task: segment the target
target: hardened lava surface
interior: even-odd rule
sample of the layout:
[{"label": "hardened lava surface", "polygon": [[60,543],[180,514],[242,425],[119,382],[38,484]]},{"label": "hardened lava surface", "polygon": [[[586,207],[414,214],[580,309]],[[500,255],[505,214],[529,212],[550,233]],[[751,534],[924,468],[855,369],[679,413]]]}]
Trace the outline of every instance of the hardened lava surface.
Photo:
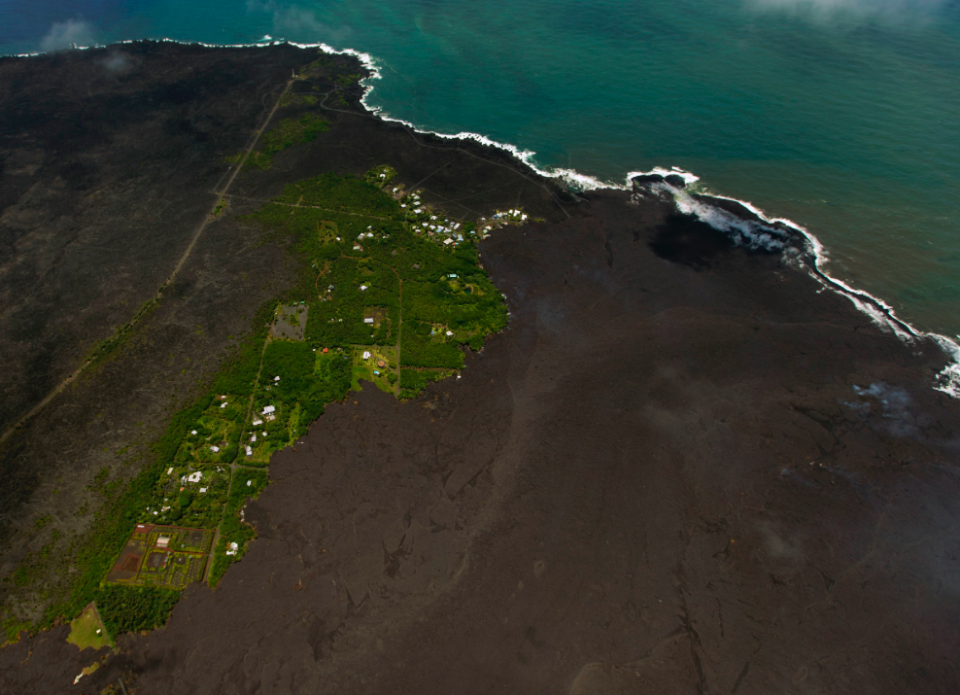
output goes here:
[{"label": "hardened lava surface", "polygon": [[260,537],[215,590],[193,585],[163,630],[122,640],[122,651],[76,690],[94,692],[121,675],[140,693],[682,693],[956,693],[960,578],[958,548],[957,406],[930,386],[944,358],[931,344],[904,345],[775,256],[732,249],[711,230],[656,203],[628,204],[623,194],[591,195],[581,219],[502,231],[483,245],[483,260],[512,306],[511,326],[470,359],[461,379],[442,381],[419,400],[401,404],[372,387],[329,409],[295,448],[278,454],[271,465],[272,485],[245,510]]}]

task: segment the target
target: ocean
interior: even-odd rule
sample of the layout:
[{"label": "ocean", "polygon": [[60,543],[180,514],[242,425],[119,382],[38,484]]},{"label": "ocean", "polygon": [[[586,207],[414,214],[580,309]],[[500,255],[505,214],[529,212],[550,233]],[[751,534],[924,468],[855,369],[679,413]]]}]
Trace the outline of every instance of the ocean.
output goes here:
[{"label": "ocean", "polygon": [[372,55],[380,73],[366,103],[388,115],[440,133],[472,132],[528,152],[531,163],[543,169],[568,169],[600,181],[623,185],[628,172],[675,167],[697,174],[699,189],[751,202],[772,217],[787,218],[809,230],[825,247],[829,274],[878,297],[916,328],[955,337],[960,333],[960,6],[957,0],[565,0],[336,0],[288,3],[271,0],[89,0],[33,2],[0,0],[0,54],[17,54],[142,38],[233,44],[284,39],[353,49]]}]

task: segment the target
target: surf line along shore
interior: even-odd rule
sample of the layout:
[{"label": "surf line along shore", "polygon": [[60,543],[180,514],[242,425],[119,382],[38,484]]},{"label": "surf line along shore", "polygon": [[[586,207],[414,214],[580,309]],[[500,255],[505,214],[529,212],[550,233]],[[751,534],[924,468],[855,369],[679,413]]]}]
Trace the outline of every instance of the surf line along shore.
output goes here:
[{"label": "surf line along shore", "polygon": [[[957,529],[956,462],[947,434],[957,427],[956,403],[928,387],[945,360],[934,344],[908,348],[773,251],[744,248],[658,196],[596,190],[558,204],[538,186],[505,184],[507,158],[471,143],[448,144],[361,116],[340,114],[336,134],[289,153],[285,166],[304,175],[317,166],[361,170],[357,160],[397,158],[412,183],[440,169],[421,195],[482,214],[519,205],[544,221],[494,234],[480,246],[485,267],[511,304],[511,325],[468,360],[462,379],[440,382],[418,401],[402,404],[373,389],[327,409],[295,450],[280,452],[271,464],[272,483],[246,513],[261,535],[216,591],[190,587],[163,630],[131,638],[90,677],[90,692],[130,673],[140,692],[219,692],[254,687],[306,692],[488,691],[631,692],[640,687],[757,692],[798,686],[834,691],[854,677],[878,693],[944,689],[953,684],[955,596],[944,590],[957,570],[945,551]],[[12,685],[63,658],[52,633],[4,649],[4,659],[28,665],[2,671]],[[285,174],[274,171],[259,181],[272,186]]]}]

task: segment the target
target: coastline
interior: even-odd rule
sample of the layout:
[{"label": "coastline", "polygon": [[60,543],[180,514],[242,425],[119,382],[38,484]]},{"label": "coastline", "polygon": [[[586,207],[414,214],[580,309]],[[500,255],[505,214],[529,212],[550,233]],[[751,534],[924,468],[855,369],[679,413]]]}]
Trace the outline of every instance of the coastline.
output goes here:
[{"label": "coastline", "polygon": [[[184,306],[211,307],[209,270],[241,281],[246,273],[224,272],[224,241],[236,248],[245,228],[238,220],[287,181],[326,168],[357,173],[372,161],[402,161],[408,183],[430,180],[423,199],[459,201],[461,210],[500,210],[522,192],[532,224],[483,242],[484,264],[512,311],[510,324],[469,360],[462,379],[439,382],[415,406],[399,404],[372,388],[334,406],[271,464],[271,485],[243,511],[261,533],[251,552],[213,593],[192,586],[165,629],[128,637],[95,677],[80,682],[85,693],[130,673],[143,692],[227,692],[231,683],[303,692],[490,692],[495,678],[562,691],[573,682],[585,688],[609,667],[652,677],[650,665],[632,660],[655,649],[674,622],[682,621],[667,658],[685,682],[737,688],[747,675],[737,670],[746,658],[755,663],[742,693],[771,678],[785,682],[801,662],[826,690],[852,672],[843,664],[824,671],[806,645],[847,652],[858,634],[883,636],[867,645],[902,692],[914,688],[912,672],[887,658],[924,644],[915,636],[877,627],[854,609],[866,599],[904,610],[899,625],[926,624],[911,596],[937,597],[929,584],[857,563],[865,539],[836,529],[873,530],[872,510],[883,509],[885,553],[914,568],[914,549],[936,547],[944,523],[915,523],[914,513],[928,508],[915,479],[925,476],[955,506],[955,480],[929,464],[954,459],[937,433],[952,430],[956,405],[928,388],[944,361],[929,343],[921,355],[873,326],[800,267],[810,244],[785,226],[766,222],[740,203],[689,192],[695,176],[662,169],[645,189],[608,185],[568,200],[556,176],[534,191],[530,165],[474,142],[448,145],[370,116],[356,105],[362,87],[351,83],[350,110],[330,109],[340,134],[293,152],[272,171],[252,173],[195,258],[198,282],[182,286],[156,327],[179,324]],[[9,647],[0,680],[42,683],[44,688],[82,667],[73,651],[54,652],[63,626]],[[778,620],[785,612],[822,604],[824,590],[829,601],[816,620]],[[921,662],[943,682],[936,651]],[[235,327],[224,325],[206,340],[221,345]],[[890,503],[907,475],[913,496]],[[248,309],[233,303],[217,313],[240,318]],[[125,420],[108,412],[110,431],[122,431]],[[473,655],[483,655],[483,672],[472,678]],[[274,681],[277,662],[296,680]],[[755,660],[757,638],[774,648]],[[236,270],[269,252],[259,247]],[[713,604],[724,615],[716,635]],[[238,653],[253,670],[235,668]],[[611,625],[622,647],[609,646]],[[654,530],[677,528],[680,538]],[[215,51],[182,50],[215,58]],[[130,407],[129,424],[143,415]]]},{"label": "coastline", "polygon": [[[806,271],[824,287],[847,298],[857,310],[866,315],[879,327],[907,343],[928,339],[937,344],[950,361],[937,376],[933,388],[960,400],[960,343],[946,335],[920,330],[898,317],[892,306],[881,298],[851,285],[845,281],[830,274],[824,267],[829,261],[829,250],[808,228],[788,218],[772,216],[749,201],[695,189],[701,178],[694,173],[675,166],[669,168],[658,166],[648,171],[629,171],[623,184],[605,181],[569,168],[543,168],[534,162],[535,151],[521,149],[513,144],[500,142],[478,133],[463,131],[453,134],[422,128],[407,120],[391,116],[381,107],[370,104],[369,99],[375,88],[373,81],[383,79],[374,55],[351,48],[337,49],[325,43],[302,43],[271,38],[259,42],[243,44],[219,44],[171,39],[127,39],[109,45],[75,46],[76,51],[150,41],[202,46],[209,48],[265,48],[286,44],[304,49],[315,48],[327,54],[354,57],[369,74],[360,80],[364,92],[359,102],[369,114],[385,122],[401,124],[417,133],[455,141],[471,141],[506,152],[541,176],[557,180],[573,191],[615,190],[632,192],[636,178],[655,176],[679,176],[685,185],[679,188],[663,183],[679,211],[693,216],[725,234],[739,228],[734,245],[741,245],[740,236],[774,235],[783,239],[783,231],[801,241],[805,253],[799,261]],[[725,201],[737,204],[757,219],[752,220],[719,207],[715,201]],[[35,57],[46,53],[36,52],[2,57]]]}]

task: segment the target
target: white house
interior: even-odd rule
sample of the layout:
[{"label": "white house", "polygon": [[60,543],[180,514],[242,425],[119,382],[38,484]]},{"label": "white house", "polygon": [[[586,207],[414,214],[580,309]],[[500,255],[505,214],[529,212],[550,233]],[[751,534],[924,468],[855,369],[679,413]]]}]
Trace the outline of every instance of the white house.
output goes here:
[{"label": "white house", "polygon": [[275,412],[275,406],[271,405],[267,405],[269,406],[264,407],[262,412],[266,415],[266,414],[270,414]]}]

